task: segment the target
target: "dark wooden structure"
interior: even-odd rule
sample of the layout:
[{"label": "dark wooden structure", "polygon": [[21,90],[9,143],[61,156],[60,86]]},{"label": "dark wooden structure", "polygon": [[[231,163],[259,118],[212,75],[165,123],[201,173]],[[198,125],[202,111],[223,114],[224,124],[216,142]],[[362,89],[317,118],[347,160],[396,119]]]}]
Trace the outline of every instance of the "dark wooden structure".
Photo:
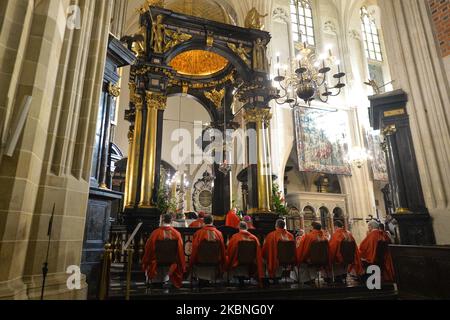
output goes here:
[{"label": "dark wooden structure", "polygon": [[410,127],[409,118],[406,107],[408,100],[407,95],[402,89],[387,93],[368,97],[371,103],[370,112],[370,120],[373,128],[381,131],[385,138],[383,146],[386,153],[391,195],[394,212],[393,216],[398,222],[400,233],[400,243],[406,245],[434,245],[435,241],[431,218],[425,204],[414,148]]},{"label": "dark wooden structure", "polygon": [[450,299],[450,246],[436,246],[432,247],[422,246],[390,246],[391,252],[393,258],[396,276],[396,280],[401,298],[405,298]]},{"label": "dark wooden structure", "polygon": [[112,133],[115,123],[116,107],[116,98],[121,94],[118,86],[120,78],[118,69],[134,62],[135,56],[121,42],[111,35],[109,39],[103,83],[103,89],[101,95],[97,121],[97,126],[90,184],[91,184],[87,211],[81,268],[82,273],[86,275],[89,286],[89,295],[95,295],[97,291],[97,282],[99,278],[99,271],[105,244],[109,239],[109,231],[111,224],[111,216],[116,217],[122,203],[123,193],[113,191],[112,181],[114,161],[119,159],[115,156],[117,152],[112,144]]}]

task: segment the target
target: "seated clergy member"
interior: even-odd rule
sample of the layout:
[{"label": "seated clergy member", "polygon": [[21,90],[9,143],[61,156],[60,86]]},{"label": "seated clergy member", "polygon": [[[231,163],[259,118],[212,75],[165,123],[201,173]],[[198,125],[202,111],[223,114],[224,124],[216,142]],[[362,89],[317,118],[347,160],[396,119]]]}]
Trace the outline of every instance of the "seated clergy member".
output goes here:
[{"label": "seated clergy member", "polygon": [[[175,287],[180,288],[182,285],[183,276],[185,271],[185,258],[182,238],[179,232],[172,227],[172,214],[164,214],[161,227],[152,232],[146,244],[142,265],[143,271],[146,272],[148,278],[153,282],[157,282],[162,283],[166,281],[168,276]],[[178,240],[177,263],[167,267],[160,267],[157,265],[156,252],[156,242],[162,240]]]},{"label": "seated clergy member", "polygon": [[[219,277],[224,273],[226,266],[226,251],[223,236],[221,232],[215,228],[213,224],[214,220],[212,215],[205,215],[204,220],[204,227],[197,231],[194,235],[192,245],[192,252],[190,262],[190,267],[199,280],[208,281],[213,281]],[[198,261],[198,257],[200,245],[203,241],[215,241],[219,242],[220,246],[220,260],[219,275],[216,274],[218,270],[214,267],[204,266],[195,266]]]},{"label": "seated clergy member", "polygon": [[[227,269],[231,277],[246,277],[251,276],[258,280],[260,284],[263,277],[263,269],[261,249],[260,243],[257,237],[252,234],[248,231],[248,226],[246,222],[239,222],[239,233],[233,235],[229,242],[227,252],[228,262]],[[239,243],[245,241],[252,241],[256,243],[256,258],[253,265],[249,271],[248,266],[240,266],[238,257]]]},{"label": "seated clergy member", "polygon": [[[361,261],[355,239],[350,232],[346,230],[344,224],[340,221],[335,221],[334,223],[335,231],[330,240],[329,245],[329,250],[330,262],[333,267],[334,274],[336,282],[343,282],[346,278],[348,272],[353,272],[354,274],[361,275],[363,274],[363,269],[361,265]],[[349,251],[347,244],[343,250],[342,244],[345,240],[346,243],[351,243],[354,249],[354,258],[352,264],[347,264],[345,260],[351,258],[344,257],[343,254],[346,255]],[[331,278],[332,274],[328,274],[329,278]]]},{"label": "seated clergy member", "polygon": [[[383,231],[379,229],[379,224],[376,220],[371,220],[368,224],[369,231],[365,239],[361,243],[359,249],[360,256],[364,266],[367,266],[376,263],[377,255],[377,251],[379,242],[384,242],[387,244],[391,243],[389,236]],[[394,281],[394,270],[393,266],[392,257],[388,248],[387,249],[383,257],[383,261],[382,272],[383,280],[389,282]]]},{"label": "seated clergy member", "polygon": [[295,241],[294,236],[286,230],[286,222],[282,219],[276,220],[276,230],[267,235],[265,239],[262,251],[263,258],[264,258],[267,266],[267,270],[269,277],[273,279],[281,277],[283,269],[279,267],[278,254],[278,243],[281,241]]},{"label": "seated clergy member", "polygon": [[328,239],[326,238],[322,229],[322,225],[316,221],[312,223],[313,230],[309,233],[303,236],[297,249],[297,262],[299,266],[300,280],[302,282],[306,282],[315,281],[318,271],[316,267],[307,265],[311,263],[311,259],[310,255],[311,251],[311,245],[315,242],[319,242],[324,241],[328,243]]},{"label": "seated clergy member", "polygon": [[198,217],[196,220],[189,225],[189,228],[201,228],[205,226],[204,221],[205,213],[203,212],[199,212]]},{"label": "seated clergy member", "polygon": [[227,213],[226,218],[225,224],[227,227],[231,227],[235,229],[237,229],[239,228],[239,224],[241,221],[241,220],[237,214],[237,210],[238,209],[234,208]]}]

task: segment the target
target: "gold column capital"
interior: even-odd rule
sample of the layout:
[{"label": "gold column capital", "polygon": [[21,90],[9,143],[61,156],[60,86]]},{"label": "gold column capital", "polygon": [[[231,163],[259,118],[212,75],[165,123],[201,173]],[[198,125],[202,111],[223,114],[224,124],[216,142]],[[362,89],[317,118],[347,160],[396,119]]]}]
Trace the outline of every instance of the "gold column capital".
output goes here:
[{"label": "gold column capital", "polygon": [[396,125],[394,124],[390,125],[389,125],[384,128],[382,132],[384,136],[390,136],[394,135],[397,131]]},{"label": "gold column capital", "polygon": [[167,97],[165,94],[148,91],[146,91],[146,96],[147,108],[149,109],[164,110],[166,109],[167,101]]},{"label": "gold column capital", "polygon": [[251,108],[253,109],[248,109],[246,110],[244,115],[244,119],[246,123],[253,123],[262,122],[269,123],[272,118],[272,113],[270,108]]}]

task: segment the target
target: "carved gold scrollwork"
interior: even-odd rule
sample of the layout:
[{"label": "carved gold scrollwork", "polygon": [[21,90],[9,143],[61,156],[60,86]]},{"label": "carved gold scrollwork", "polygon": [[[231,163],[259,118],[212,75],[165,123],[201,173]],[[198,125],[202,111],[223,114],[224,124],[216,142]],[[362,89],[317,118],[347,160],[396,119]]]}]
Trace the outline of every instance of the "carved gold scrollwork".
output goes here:
[{"label": "carved gold scrollwork", "polygon": [[120,87],[111,83],[110,83],[108,87],[108,91],[111,96],[116,97],[116,98],[120,96],[121,91]]},{"label": "carved gold scrollwork", "polygon": [[222,102],[226,92],[224,87],[222,90],[218,91],[215,89],[209,92],[204,92],[205,97],[211,101],[213,102],[217,109],[221,109],[222,107]]}]

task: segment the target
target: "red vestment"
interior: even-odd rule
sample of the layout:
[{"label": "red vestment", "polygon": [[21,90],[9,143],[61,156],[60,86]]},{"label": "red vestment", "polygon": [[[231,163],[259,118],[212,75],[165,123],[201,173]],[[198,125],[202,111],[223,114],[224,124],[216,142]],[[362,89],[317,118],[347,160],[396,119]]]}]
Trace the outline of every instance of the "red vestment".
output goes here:
[{"label": "red vestment", "polygon": [[223,237],[222,233],[213,226],[208,225],[197,231],[194,235],[192,245],[192,251],[190,261],[190,265],[191,269],[197,263],[198,259],[198,252],[200,244],[204,241],[219,241],[220,245],[220,271],[223,272],[226,266],[226,251]]},{"label": "red vestment", "polygon": [[164,226],[159,228],[152,232],[152,233],[146,244],[142,265],[143,271],[146,272],[149,279],[153,279],[157,276],[158,268],[156,258],[156,241],[163,240],[178,240],[178,257],[177,262],[169,267],[169,277],[175,287],[180,288],[182,285],[183,277],[186,267],[183,245],[183,241],[180,233],[172,227],[168,226]]},{"label": "red vestment", "polygon": [[253,224],[253,222],[246,222],[248,227],[248,230],[255,230],[256,229]]},{"label": "red vestment", "polygon": [[295,241],[293,235],[284,229],[278,229],[268,234],[263,245],[262,254],[267,264],[268,273],[271,278],[275,278],[277,271],[279,267],[278,254],[278,241]]},{"label": "red vestment", "polygon": [[[376,259],[376,256],[378,241],[384,241],[390,244],[391,242],[390,238],[384,231],[378,230],[372,230],[362,242],[360,245],[359,250],[361,259],[365,261],[370,264],[374,263]],[[394,269],[393,264],[392,257],[388,249],[384,257],[383,276],[384,281],[394,281]]]},{"label": "red vestment", "polygon": [[229,242],[227,252],[228,259],[228,263],[227,270],[231,271],[237,267],[238,267],[238,248],[239,242],[244,241],[255,241],[257,250],[256,255],[256,259],[255,263],[256,269],[255,275],[260,281],[264,275],[263,270],[262,258],[261,247],[258,238],[249,232],[242,230],[240,232],[232,236]]},{"label": "red vestment", "polygon": [[313,242],[320,241],[328,241],[323,232],[323,231],[316,230],[312,230],[311,232],[303,236],[300,243],[299,247],[297,249],[297,260],[298,264],[307,263],[309,262],[310,254],[310,247]]},{"label": "red vestment", "polygon": [[356,250],[353,264],[349,265],[349,271],[354,271],[360,275],[364,273],[361,263],[361,261],[357,247],[356,242],[354,238],[350,232],[342,228],[338,228],[335,232],[331,238],[329,242],[329,251],[330,263],[335,264],[342,264],[344,259],[341,253],[341,245],[342,241],[351,241],[355,243]]},{"label": "red vestment", "polygon": [[226,218],[225,225],[229,227],[231,227],[237,229],[239,228],[239,225],[241,221],[237,214],[232,210],[230,210],[227,215]]},{"label": "red vestment", "polygon": [[200,218],[192,222],[189,226],[189,228],[203,228],[204,226],[204,222],[202,218]]}]

